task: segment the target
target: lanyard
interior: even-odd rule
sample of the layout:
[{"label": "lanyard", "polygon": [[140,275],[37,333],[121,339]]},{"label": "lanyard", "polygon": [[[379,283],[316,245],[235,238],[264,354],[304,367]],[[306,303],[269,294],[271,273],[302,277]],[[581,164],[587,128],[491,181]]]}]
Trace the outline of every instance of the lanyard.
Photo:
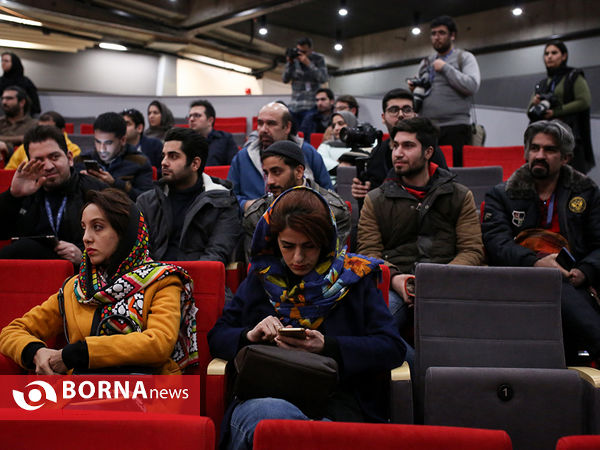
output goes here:
[{"label": "lanyard", "polygon": [[51,209],[50,204],[47,198],[45,198],[45,205],[46,211],[51,228],[54,232],[55,236],[58,236],[58,229],[62,220],[63,215],[66,208],[67,197],[65,195],[59,208],[56,219],[56,223],[54,220]]},{"label": "lanyard", "polygon": [[550,226],[552,222],[553,212],[555,197],[555,193],[553,193],[548,201],[547,210],[546,226]]}]

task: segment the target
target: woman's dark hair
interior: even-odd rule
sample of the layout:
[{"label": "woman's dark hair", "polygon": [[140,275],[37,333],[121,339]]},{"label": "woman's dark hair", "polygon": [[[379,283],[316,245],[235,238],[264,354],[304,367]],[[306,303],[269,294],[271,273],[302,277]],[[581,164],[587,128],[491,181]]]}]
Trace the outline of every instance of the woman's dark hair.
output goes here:
[{"label": "woman's dark hair", "polygon": [[80,217],[87,205],[94,204],[103,211],[109,223],[118,235],[120,239],[124,236],[127,230],[129,222],[130,208],[133,203],[127,194],[121,190],[114,188],[108,188],[101,191],[91,190],[86,193],[86,201],[81,210]]},{"label": "woman's dark hair", "polygon": [[278,234],[288,227],[295,231],[306,235],[315,245],[321,249],[321,256],[331,248],[335,230],[331,218],[331,214],[324,202],[312,191],[305,189],[294,189],[281,197],[274,206],[271,216],[270,228],[271,232],[270,240],[274,246],[274,250],[278,251],[277,238]]},{"label": "woman's dark hair", "polygon": [[558,48],[562,54],[567,56],[563,64],[566,64],[568,60],[568,51],[566,46],[563,41],[562,41],[558,39],[555,39],[550,41],[545,44],[544,51],[550,46],[554,46]]}]

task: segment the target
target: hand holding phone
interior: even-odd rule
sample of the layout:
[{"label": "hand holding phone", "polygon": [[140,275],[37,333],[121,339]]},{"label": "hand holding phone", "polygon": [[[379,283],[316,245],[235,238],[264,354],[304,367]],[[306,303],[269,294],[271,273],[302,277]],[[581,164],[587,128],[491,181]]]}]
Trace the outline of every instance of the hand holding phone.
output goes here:
[{"label": "hand holding phone", "polygon": [[556,258],[556,262],[567,271],[570,271],[575,266],[576,260],[566,247],[563,247],[558,254]]},{"label": "hand holding phone", "polygon": [[283,328],[279,328],[278,333],[280,336],[289,337],[297,339],[305,339],[306,337],[306,329],[304,328],[299,327],[295,328],[289,327],[285,327]]}]

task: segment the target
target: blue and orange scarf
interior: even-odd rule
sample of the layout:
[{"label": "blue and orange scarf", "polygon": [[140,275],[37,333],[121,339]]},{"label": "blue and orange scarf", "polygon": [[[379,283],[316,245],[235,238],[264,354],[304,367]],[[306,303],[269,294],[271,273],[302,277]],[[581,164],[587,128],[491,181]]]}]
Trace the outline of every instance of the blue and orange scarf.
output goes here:
[{"label": "blue and orange scarf", "polygon": [[105,280],[103,275],[97,267],[92,265],[86,252],[83,256],[79,274],[74,284],[74,291],[77,301],[83,304],[95,305],[101,308],[99,324],[95,331],[95,335],[125,334],[144,331],[145,327],[143,317],[144,291],[150,285],[174,274],[180,277],[184,288],[181,293],[181,319],[178,339],[171,357],[182,368],[198,362],[198,348],[196,340],[196,308],[193,297],[193,281],[187,272],[181,267],[153,261],[149,256],[148,243],[148,234],[143,215],[137,211],[138,217],[135,241],[127,257],[121,261],[115,273],[109,280]]},{"label": "blue and orange scarf", "polygon": [[271,303],[279,315],[282,324],[317,329],[326,317],[347,294],[351,286],[365,277],[380,273],[379,265],[382,261],[362,255],[347,253],[345,247],[341,248],[337,236],[337,229],[324,259],[319,262],[312,271],[303,277],[297,284],[289,285],[287,267],[284,261],[273,252],[273,246],[278,244],[269,242],[271,215],[279,200],[293,189],[305,189],[314,193],[326,206],[335,229],[335,218],[326,201],[318,192],[305,186],[297,186],[281,194],[267,210],[257,225],[252,242],[251,257],[252,270],[259,276]]}]

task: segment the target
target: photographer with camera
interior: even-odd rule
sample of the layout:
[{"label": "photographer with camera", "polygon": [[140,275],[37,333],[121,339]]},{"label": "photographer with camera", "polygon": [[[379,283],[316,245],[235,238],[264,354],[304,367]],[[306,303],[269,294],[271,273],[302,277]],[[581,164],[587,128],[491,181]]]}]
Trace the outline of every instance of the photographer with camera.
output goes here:
[{"label": "photographer with camera", "polygon": [[292,96],[290,104],[288,106],[297,125],[301,124],[306,114],[316,106],[315,95],[322,84],[328,81],[328,74],[324,56],[312,50],[313,44],[311,39],[307,37],[303,37],[298,40],[295,48],[289,48],[286,52],[286,61],[285,69],[282,76],[282,82],[287,83],[292,82]]},{"label": "photographer with camera", "polygon": [[556,118],[568,124],[571,128],[575,138],[575,145],[574,154],[569,164],[582,173],[587,173],[595,164],[590,133],[590,115],[591,95],[589,87],[581,70],[567,66],[568,52],[565,44],[559,40],[552,40],[545,45],[544,54],[544,61],[548,76],[536,84],[535,93],[526,112],[532,122]]},{"label": "photographer with camera", "polygon": [[368,158],[374,145],[381,140],[381,134],[369,124],[359,124],[355,116],[349,111],[340,111],[333,114],[331,122],[333,139],[327,140],[320,145],[317,150],[322,157],[325,165],[331,177],[333,183],[335,186],[336,174],[338,165],[356,165],[357,159],[361,159]]},{"label": "photographer with camera", "polygon": [[[441,16],[431,21],[431,42],[436,54],[422,60],[415,78],[407,80],[407,84],[415,96],[415,109],[423,117],[427,117],[436,123],[440,129],[439,145],[451,145],[453,149],[453,167],[462,167],[462,147],[471,143],[471,125],[470,110],[473,102],[472,97],[479,89],[480,81],[480,71],[475,57],[469,52],[454,47],[457,31],[456,23],[448,16]],[[422,108],[417,108],[422,102]]]}]

